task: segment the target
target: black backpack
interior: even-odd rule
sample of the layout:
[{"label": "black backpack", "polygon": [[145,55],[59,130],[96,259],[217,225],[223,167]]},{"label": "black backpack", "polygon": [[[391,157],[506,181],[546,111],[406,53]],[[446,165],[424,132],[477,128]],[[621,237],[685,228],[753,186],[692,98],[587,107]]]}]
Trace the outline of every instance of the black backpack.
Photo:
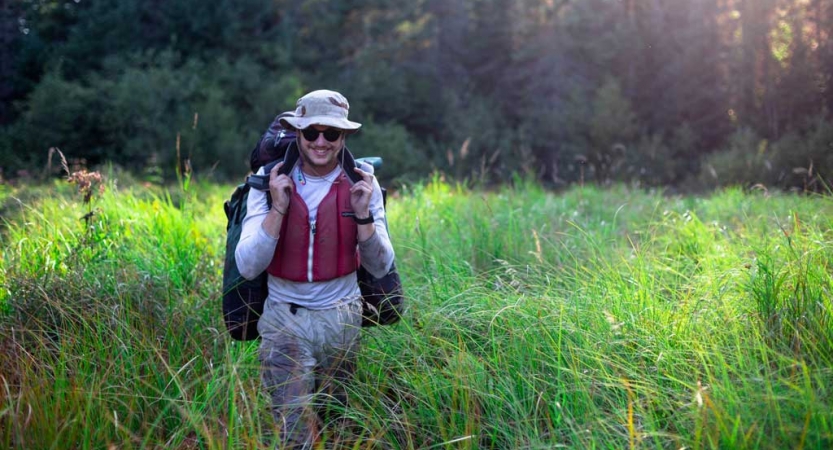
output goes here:
[{"label": "black backpack", "polygon": [[[262,312],[268,292],[266,271],[251,281],[241,276],[235,260],[235,251],[242,229],[242,222],[246,215],[248,193],[252,188],[266,191],[267,202],[272,203],[268,190],[269,172],[281,159],[285,162],[279,173],[288,174],[294,166],[299,156],[295,133],[284,129],[280,123],[280,119],[290,113],[283,113],[276,118],[250,154],[250,167],[254,173],[261,166],[265,166],[265,175],[250,175],[244,183],[236,187],[230,199],[225,202],[224,207],[227,218],[227,236],[223,280],[223,313],[226,326],[233,339],[244,341],[258,339],[257,322]],[[400,278],[394,263],[386,276],[376,279],[360,265],[357,274],[363,302],[362,327],[397,323],[404,312],[405,305]],[[344,171],[355,183],[359,177],[353,170],[357,162],[346,146],[339,155],[339,161]],[[381,164],[381,158],[358,159],[359,164],[371,164],[378,168]],[[386,205],[386,192],[383,188],[383,201]]]}]

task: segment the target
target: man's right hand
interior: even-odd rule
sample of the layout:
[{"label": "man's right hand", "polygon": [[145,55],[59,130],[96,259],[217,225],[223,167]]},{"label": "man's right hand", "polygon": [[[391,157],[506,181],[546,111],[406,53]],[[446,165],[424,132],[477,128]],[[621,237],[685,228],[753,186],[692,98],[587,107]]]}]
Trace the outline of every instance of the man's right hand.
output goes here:
[{"label": "man's right hand", "polygon": [[277,210],[279,214],[284,215],[287,213],[287,209],[294,191],[294,184],[289,176],[282,174],[278,174],[279,169],[283,166],[284,162],[278,162],[272,169],[270,173],[269,189],[271,194],[272,202],[272,210]]}]

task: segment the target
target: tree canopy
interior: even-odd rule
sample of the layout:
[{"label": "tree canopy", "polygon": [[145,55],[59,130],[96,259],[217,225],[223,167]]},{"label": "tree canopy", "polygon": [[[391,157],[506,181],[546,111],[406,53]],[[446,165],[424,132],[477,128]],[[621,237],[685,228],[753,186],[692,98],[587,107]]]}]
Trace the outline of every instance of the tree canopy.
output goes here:
[{"label": "tree canopy", "polygon": [[351,102],[351,117],[367,125],[349,144],[360,156],[372,153],[388,160],[382,174],[405,182],[439,170],[451,176],[498,183],[520,174],[557,186],[579,181],[604,183],[627,181],[654,186],[711,186],[736,182],[806,187],[809,177],[833,169],[831,112],[833,94],[833,0],[415,0],[409,3],[389,0],[217,0],[9,0],[0,9],[0,165],[6,176],[42,166],[50,146],[94,165],[108,160],[141,173],[153,167],[172,178],[179,159],[188,158],[197,175],[218,179],[238,178],[245,172],[247,154],[273,117],[310,89],[327,88],[342,91]]}]

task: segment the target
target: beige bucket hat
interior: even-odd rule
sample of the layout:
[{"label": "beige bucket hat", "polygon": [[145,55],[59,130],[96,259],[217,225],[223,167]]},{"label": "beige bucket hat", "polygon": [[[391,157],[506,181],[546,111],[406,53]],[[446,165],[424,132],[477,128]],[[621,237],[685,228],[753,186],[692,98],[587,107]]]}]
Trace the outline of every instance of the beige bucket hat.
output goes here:
[{"label": "beige bucket hat", "polygon": [[361,127],[360,123],[348,121],[349,104],[346,98],[340,93],[329,90],[315,90],[301,97],[297,102],[294,117],[286,117],[280,118],[280,122],[286,127],[302,130],[312,125],[322,125],[337,128],[353,134]]}]

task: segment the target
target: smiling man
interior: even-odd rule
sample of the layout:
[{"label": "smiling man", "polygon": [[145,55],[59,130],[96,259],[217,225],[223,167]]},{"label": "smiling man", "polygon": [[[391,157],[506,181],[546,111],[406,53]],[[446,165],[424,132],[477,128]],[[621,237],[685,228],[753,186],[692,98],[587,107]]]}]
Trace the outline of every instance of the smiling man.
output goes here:
[{"label": "smiling man", "polygon": [[322,416],[311,413],[312,408],[333,401],[343,404],[347,401],[343,383],[352,377],[362,318],[362,302],[356,274],[359,263],[376,277],[383,277],[392,266],[394,255],[387,229],[381,189],[372,172],[355,168],[361,179],[353,184],[343,171],[339,161],[347,136],[357,131],[361,124],[348,120],[349,104],[344,96],[334,91],[317,90],[298,99],[295,112],[281,118],[282,125],[297,132],[298,162],[287,175],[277,173],[284,163],[278,163],[270,172],[269,192],[273,203],[268,207],[265,192],[250,190],[247,206],[248,211],[235,255],[240,274],[250,279],[267,270],[269,294],[257,326],[262,339],[259,352],[264,387],[271,396],[274,417],[280,430],[279,448],[311,448]]}]

